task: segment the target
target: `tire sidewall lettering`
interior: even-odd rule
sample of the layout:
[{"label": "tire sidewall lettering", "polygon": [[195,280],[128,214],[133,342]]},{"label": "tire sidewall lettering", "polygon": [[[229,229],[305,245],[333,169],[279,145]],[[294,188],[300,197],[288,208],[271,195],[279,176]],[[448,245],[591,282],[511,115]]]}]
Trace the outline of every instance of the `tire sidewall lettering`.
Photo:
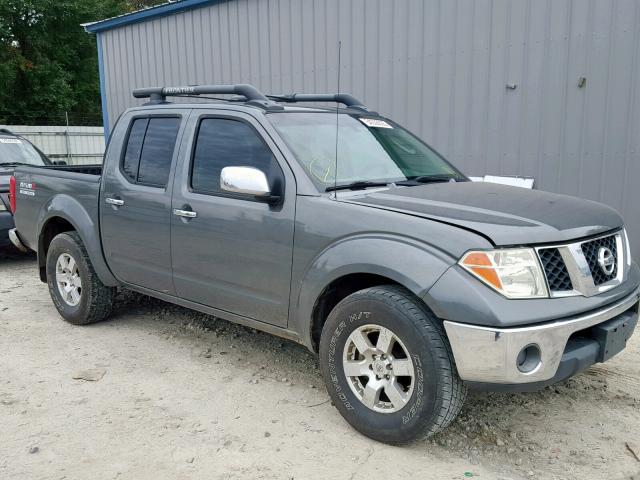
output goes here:
[{"label": "tire sidewall lettering", "polygon": [[336,350],[339,337],[347,326],[345,322],[341,321],[338,326],[334,331],[329,343],[328,358],[329,358],[328,365],[328,369],[333,387],[340,401],[346,409],[350,410],[354,409],[338,379],[339,372],[336,363]]},{"label": "tire sidewall lettering", "polygon": [[422,407],[424,395],[424,374],[420,357],[417,354],[412,355],[414,364],[414,368],[416,375],[416,383],[414,389],[414,394],[415,400],[406,414],[402,415],[402,423],[406,424],[413,419]]}]

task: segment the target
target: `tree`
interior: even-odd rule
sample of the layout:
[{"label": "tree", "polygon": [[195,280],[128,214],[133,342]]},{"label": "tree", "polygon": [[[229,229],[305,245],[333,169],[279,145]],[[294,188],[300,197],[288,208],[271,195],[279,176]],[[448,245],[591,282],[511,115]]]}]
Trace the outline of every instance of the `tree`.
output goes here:
[{"label": "tree", "polygon": [[85,32],[79,24],[107,18],[163,2],[144,0],[23,0],[0,0],[0,123],[25,124],[59,123],[67,111],[76,123],[100,124],[101,113],[97,57],[95,37]]}]

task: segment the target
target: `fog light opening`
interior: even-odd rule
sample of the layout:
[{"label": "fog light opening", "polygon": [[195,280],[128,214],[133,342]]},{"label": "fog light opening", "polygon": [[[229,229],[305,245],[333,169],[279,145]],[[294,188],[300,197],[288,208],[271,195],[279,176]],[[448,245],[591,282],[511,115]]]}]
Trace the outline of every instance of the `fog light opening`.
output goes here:
[{"label": "fog light opening", "polygon": [[534,344],[531,344],[524,347],[519,353],[516,359],[516,364],[519,371],[523,373],[530,373],[537,369],[541,362],[541,352],[539,346]]}]

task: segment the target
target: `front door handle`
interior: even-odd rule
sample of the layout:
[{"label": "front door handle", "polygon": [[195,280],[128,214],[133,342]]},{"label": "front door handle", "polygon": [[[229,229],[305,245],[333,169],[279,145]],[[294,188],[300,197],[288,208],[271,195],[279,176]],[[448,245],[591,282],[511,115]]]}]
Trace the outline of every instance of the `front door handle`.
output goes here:
[{"label": "front door handle", "polygon": [[177,216],[188,218],[195,218],[197,217],[197,213],[195,211],[178,209],[173,209],[173,214]]},{"label": "front door handle", "polygon": [[115,206],[122,206],[125,204],[124,200],[119,199],[115,198],[110,198],[108,197],[104,199],[106,203]]}]

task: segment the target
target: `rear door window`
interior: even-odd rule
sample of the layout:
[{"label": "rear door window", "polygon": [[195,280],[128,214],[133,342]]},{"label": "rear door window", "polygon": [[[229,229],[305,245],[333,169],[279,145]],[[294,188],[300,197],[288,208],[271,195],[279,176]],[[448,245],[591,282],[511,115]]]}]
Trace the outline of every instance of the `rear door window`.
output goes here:
[{"label": "rear door window", "polygon": [[123,173],[132,181],[136,182],[143,142],[148,122],[148,118],[139,118],[134,120],[131,126],[122,166]]},{"label": "rear door window", "polygon": [[147,118],[136,118],[131,126],[122,163],[122,171],[132,182],[145,185],[164,188],[167,184],[181,119],[177,117],[149,117]]}]

